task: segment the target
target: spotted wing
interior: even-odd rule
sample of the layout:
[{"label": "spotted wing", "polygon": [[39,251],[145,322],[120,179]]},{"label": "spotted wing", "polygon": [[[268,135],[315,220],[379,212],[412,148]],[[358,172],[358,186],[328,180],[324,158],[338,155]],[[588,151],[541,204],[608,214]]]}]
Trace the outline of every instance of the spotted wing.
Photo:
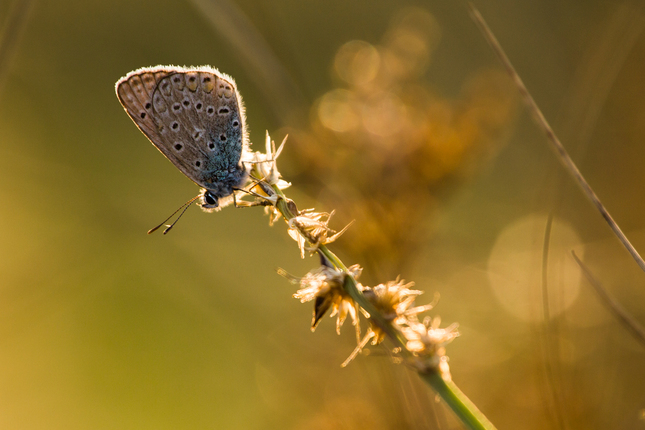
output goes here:
[{"label": "spotted wing", "polygon": [[212,190],[220,197],[230,193],[228,184],[234,186],[241,180],[240,159],[242,152],[248,147],[243,106],[234,82],[231,78],[209,67],[195,68],[159,67],[144,68],[132,72],[117,82],[116,90],[118,97],[128,114],[139,128],[164,155],[181,171],[200,186]]}]

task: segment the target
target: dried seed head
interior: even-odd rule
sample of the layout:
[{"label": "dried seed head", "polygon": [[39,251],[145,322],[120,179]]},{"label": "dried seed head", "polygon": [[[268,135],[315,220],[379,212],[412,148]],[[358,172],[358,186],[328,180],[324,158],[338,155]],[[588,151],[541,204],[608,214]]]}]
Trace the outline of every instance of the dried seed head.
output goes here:
[{"label": "dried seed head", "polygon": [[288,221],[289,228],[288,233],[298,244],[303,259],[305,255],[305,251],[314,252],[321,245],[325,245],[333,242],[346,231],[350,224],[344,227],[341,231],[337,232],[328,227],[329,222],[334,212],[328,213],[317,213],[310,210],[303,210],[296,216]]},{"label": "dried seed head", "polygon": [[290,186],[291,184],[281,179],[281,175],[277,167],[277,159],[282,151],[286,142],[286,136],[278,149],[275,148],[275,142],[271,140],[267,131],[265,141],[266,153],[255,152],[246,157],[245,162],[251,164],[251,175],[257,180],[271,185],[275,185],[280,189],[284,189]]},{"label": "dried seed head", "polygon": [[415,318],[411,318],[406,322],[405,326],[401,327],[401,331],[407,341],[406,348],[418,358],[410,363],[419,370],[424,371],[424,370],[439,369],[444,373],[444,377],[449,377],[447,362],[445,355],[445,346],[458,336],[457,324],[452,324],[444,329],[439,327],[441,321],[439,317],[432,318],[426,317],[422,323]]},{"label": "dried seed head", "polygon": [[[358,306],[344,290],[343,285],[346,276],[348,275],[335,269],[325,266],[320,267],[311,271],[302,278],[292,278],[292,280],[298,283],[301,288],[293,295],[303,303],[314,300],[314,310],[312,322],[312,331],[314,330],[328,309],[332,309],[330,316],[337,316],[337,332],[340,333],[340,329],[349,314],[353,324],[359,331],[358,318]],[[353,265],[348,270],[355,279],[360,275],[362,268],[358,265]]]},{"label": "dried seed head", "polygon": [[394,281],[390,281],[385,284],[380,284],[372,288],[367,289],[363,292],[366,297],[381,313],[387,321],[394,321],[400,317],[404,317],[418,295],[423,293],[422,291],[409,289],[415,284],[413,282],[405,283],[405,281],[398,278]]}]

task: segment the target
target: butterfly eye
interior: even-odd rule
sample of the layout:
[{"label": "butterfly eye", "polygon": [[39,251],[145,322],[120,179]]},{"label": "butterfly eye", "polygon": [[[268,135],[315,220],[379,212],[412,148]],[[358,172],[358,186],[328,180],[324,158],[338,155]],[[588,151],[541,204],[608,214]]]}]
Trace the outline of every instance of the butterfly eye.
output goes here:
[{"label": "butterfly eye", "polygon": [[213,207],[217,207],[218,206],[218,202],[216,198],[208,191],[206,191],[203,197],[205,204]]}]

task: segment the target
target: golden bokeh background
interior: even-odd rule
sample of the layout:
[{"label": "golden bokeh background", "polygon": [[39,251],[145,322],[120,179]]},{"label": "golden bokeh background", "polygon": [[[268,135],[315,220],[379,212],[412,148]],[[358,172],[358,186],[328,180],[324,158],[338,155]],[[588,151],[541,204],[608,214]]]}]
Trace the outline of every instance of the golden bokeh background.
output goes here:
[{"label": "golden bokeh background", "polygon": [[[282,222],[270,227],[261,209],[229,208],[211,215],[192,207],[169,235],[144,233],[198,191],[196,187],[156,151],[125,114],[114,93],[114,83],[132,69],[160,64],[211,65],[234,77],[245,102],[253,149],[262,150],[265,130],[278,142],[289,135],[279,166],[299,207],[335,212],[332,228],[356,222],[332,247],[348,263],[365,267],[361,280],[369,286],[401,276],[423,290],[426,303],[438,292],[442,296],[432,315],[441,315],[444,325],[459,322],[461,335],[447,349],[454,381],[499,428],[536,429],[645,428],[645,350],[604,307],[570,255],[572,249],[635,319],[645,325],[645,277],[564,171],[522,105],[516,91],[460,2],[189,0],[82,1],[10,0],[0,3],[0,197],[0,429],[392,429],[461,428],[452,415],[406,367],[393,364],[386,348],[375,348],[343,370],[339,367],[355,346],[351,326],[337,337],[332,319],[324,318],[314,335],[309,330],[312,308],[291,298],[295,288],[275,273],[276,266],[301,276],[317,264],[317,258],[301,259]],[[645,10],[641,1],[543,0],[476,3],[579,167],[638,250],[645,251],[645,31]],[[548,256],[544,256],[545,229],[552,217]]]}]

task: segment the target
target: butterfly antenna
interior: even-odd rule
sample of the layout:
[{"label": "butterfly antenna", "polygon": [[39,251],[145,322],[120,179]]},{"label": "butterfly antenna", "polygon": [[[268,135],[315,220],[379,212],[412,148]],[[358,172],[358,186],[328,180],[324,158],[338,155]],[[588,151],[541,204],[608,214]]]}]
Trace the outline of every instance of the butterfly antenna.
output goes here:
[{"label": "butterfly antenna", "polygon": [[161,223],[147,232],[149,234],[153,233],[166,223],[170,219],[181,210],[183,210],[174,222],[165,229],[164,228],[163,234],[166,234],[177,222],[183,215],[193,202],[198,199],[202,195],[200,194],[193,198],[188,201],[182,205],[167,218]]}]

